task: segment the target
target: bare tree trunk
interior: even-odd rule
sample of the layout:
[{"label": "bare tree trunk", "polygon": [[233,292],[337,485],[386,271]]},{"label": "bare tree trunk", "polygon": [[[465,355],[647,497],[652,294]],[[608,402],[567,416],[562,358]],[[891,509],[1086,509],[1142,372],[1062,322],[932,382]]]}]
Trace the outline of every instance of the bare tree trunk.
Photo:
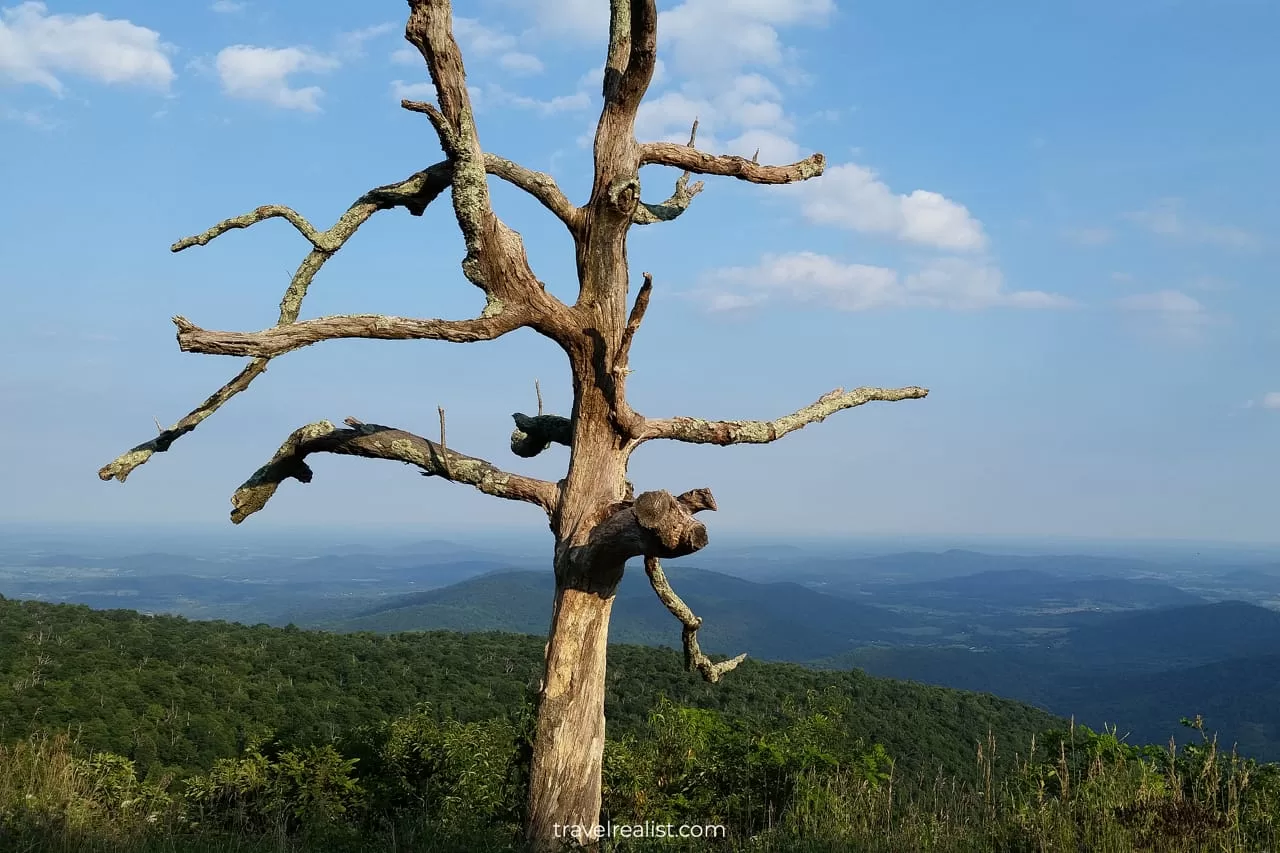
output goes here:
[{"label": "bare tree trunk", "polygon": [[601,804],[601,778],[605,733],[604,700],[608,625],[614,598],[613,590],[594,592],[558,585],[539,707],[530,778],[529,811],[525,827],[530,844],[554,849],[571,837],[587,842],[599,819]]}]

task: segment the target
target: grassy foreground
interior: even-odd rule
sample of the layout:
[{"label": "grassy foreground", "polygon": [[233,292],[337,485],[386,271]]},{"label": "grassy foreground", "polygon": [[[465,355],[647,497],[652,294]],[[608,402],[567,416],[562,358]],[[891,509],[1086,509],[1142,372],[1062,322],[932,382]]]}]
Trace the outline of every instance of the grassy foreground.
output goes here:
[{"label": "grassy foreground", "polygon": [[[722,824],[729,835],[724,841],[611,840],[604,850],[847,851],[1259,851],[1280,849],[1280,768],[1222,753],[1196,720],[1187,746],[1137,747],[1082,727],[1044,734],[1016,756],[1001,756],[994,735],[974,747],[973,773],[963,777],[900,773],[882,747],[851,741],[837,709],[817,703],[771,730],[664,701],[652,710],[645,729],[608,745],[604,810],[618,823]],[[84,753],[66,735],[34,735],[0,747],[0,850],[30,853],[283,853],[287,851],[460,851],[515,850],[527,756],[527,719],[460,723],[423,709],[323,746],[252,743],[239,758],[220,760],[205,773],[184,779],[138,778],[133,761],[108,753]]]}]

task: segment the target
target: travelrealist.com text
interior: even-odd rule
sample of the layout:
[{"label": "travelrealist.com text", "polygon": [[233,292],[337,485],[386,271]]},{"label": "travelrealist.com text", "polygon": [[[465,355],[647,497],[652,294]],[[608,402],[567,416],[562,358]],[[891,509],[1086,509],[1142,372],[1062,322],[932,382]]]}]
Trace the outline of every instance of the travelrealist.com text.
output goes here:
[{"label": "travelrealist.com text", "polygon": [[606,838],[652,839],[661,838],[684,839],[726,838],[726,826],[715,824],[684,824],[658,823],[651,821],[640,823],[614,823],[610,821],[602,825],[586,826],[576,824],[570,825],[555,825],[554,830],[557,838],[571,838],[579,841],[596,840]]}]

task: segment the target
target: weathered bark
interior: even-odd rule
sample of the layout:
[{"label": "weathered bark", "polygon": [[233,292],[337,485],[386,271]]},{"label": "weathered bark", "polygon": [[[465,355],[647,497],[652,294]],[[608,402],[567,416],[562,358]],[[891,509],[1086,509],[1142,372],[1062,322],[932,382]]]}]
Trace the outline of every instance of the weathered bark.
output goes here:
[{"label": "weathered bark", "polygon": [[[448,0],[411,0],[405,35],[426,61],[438,103],[402,101],[403,108],[427,117],[447,158],[403,181],[366,192],[328,230],[319,230],[291,208],[268,204],[173,244],[173,252],[208,243],[222,234],[275,218],[289,222],[312,247],[285,292],[276,326],[259,332],[209,331],[177,316],[179,346],[185,352],[253,357],[241,373],[179,422],[100,469],[100,478],[123,480],[155,453],[164,452],[264,372],[270,359],[339,337],[464,342],[489,340],[528,327],[555,342],[567,355],[574,401],[568,417],[543,413],[540,394],[537,416],[513,415],[512,453],[531,458],[556,443],[571,448],[567,474],[557,483],[522,476],[446,447],[442,409],[439,443],[400,430],[349,419],[345,430],[323,420],[298,429],[234,494],[232,520],[238,523],[263,508],[286,479],[310,483],[309,455],[340,454],[404,462],[429,476],[473,487],[489,495],[532,503],[546,512],[554,538],[555,594],[530,774],[526,840],[535,851],[559,850],[568,841],[590,841],[601,807],[601,766],[605,739],[604,690],[609,618],[627,560],[642,557],[655,592],[682,625],[688,668],[715,682],[742,658],[713,664],[695,639],[701,621],[669,586],[658,560],[692,554],[708,544],[707,528],[694,515],[717,507],[708,489],[635,494],[627,474],[629,455],[644,441],[663,439],[712,444],[767,443],[840,411],[870,402],[921,398],[928,392],[921,388],[837,390],[798,412],[770,421],[646,418],[629,407],[626,390],[631,345],[654,291],[648,272],[630,307],[627,237],[630,227],[671,221],[684,213],[704,184],[688,184],[692,174],[719,175],[767,185],[807,180],[823,173],[821,153],[787,166],[698,151],[695,124],[687,145],[638,142],[634,135],[635,118],[656,66],[656,0],[610,0],[609,38],[590,198],[574,207],[551,177],[482,150]],[[466,249],[460,270],[486,297],[478,318],[450,320],[358,314],[299,321],[301,303],[314,276],[374,212],[401,207],[418,216],[447,188]],[[492,210],[487,175],[506,181],[532,196],[563,223],[574,240],[579,297],[569,306],[548,292],[530,267],[521,237]],[[640,169],[647,164],[680,168],[673,194],[663,203],[641,201]]]},{"label": "weathered bark", "polygon": [[601,772],[605,734],[604,699],[608,628],[617,582],[593,589],[590,576],[567,582],[559,580],[570,567],[557,565],[557,587],[546,653],[545,673],[539,696],[537,727],[531,769],[531,782],[526,833],[532,848],[555,849],[567,839],[582,842],[594,840],[601,804]]}]

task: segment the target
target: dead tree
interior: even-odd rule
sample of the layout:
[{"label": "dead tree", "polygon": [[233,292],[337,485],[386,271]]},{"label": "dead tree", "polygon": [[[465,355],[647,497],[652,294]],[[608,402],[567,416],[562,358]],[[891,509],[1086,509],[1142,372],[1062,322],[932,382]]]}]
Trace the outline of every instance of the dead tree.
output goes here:
[{"label": "dead tree", "polygon": [[[701,622],[668,585],[659,560],[692,554],[707,545],[707,530],[696,513],[717,508],[709,490],[633,492],[627,476],[628,458],[643,442],[660,439],[707,444],[767,443],[842,410],[871,402],[923,398],[923,388],[834,390],[803,409],[770,421],[711,421],[688,417],[648,418],[632,409],[625,395],[629,350],[652,295],[652,280],[648,273],[629,307],[627,237],[630,227],[672,220],[683,213],[703,184],[688,184],[691,174],[727,176],[759,184],[784,184],[819,177],[826,161],[818,152],[794,165],[762,165],[753,159],[704,153],[696,148],[696,123],[688,145],[635,140],[634,120],[655,68],[657,11],[654,0],[612,0],[602,111],[594,140],[594,180],[589,200],[579,207],[570,202],[552,178],[482,150],[447,0],[411,0],[406,36],[426,61],[438,103],[404,101],[400,106],[427,117],[447,157],[419,173],[363,194],[329,229],[319,230],[291,208],[269,204],[173,244],[174,253],[274,217],[286,219],[312,246],[282,297],[278,324],[258,332],[211,331],[175,316],[179,348],[187,352],[251,358],[237,375],[177,423],[99,470],[102,480],[122,480],[156,453],[164,452],[263,372],[271,359],[309,345],[340,338],[423,339],[463,343],[494,339],[520,328],[531,328],[559,346],[568,357],[574,402],[569,416],[516,414],[510,449],[520,457],[532,457],[554,443],[570,447],[566,478],[554,483],[513,473],[455,450],[442,431],[439,441],[348,417],[343,428],[324,420],[298,428],[233,495],[231,518],[236,524],[264,507],[284,480],[312,481],[308,457],[323,452],[410,463],[424,475],[475,487],[488,495],[534,504],[547,514],[553,534],[556,587],[541,690],[527,814],[527,838],[536,850],[556,847],[570,826],[593,827],[599,818],[605,725],[603,702],[607,633],[615,592],[629,558],[642,558],[656,593],[682,624],[687,667],[713,683],[743,658],[713,664],[699,649],[695,635]],[[466,246],[461,272],[487,299],[479,316],[468,319],[422,319],[380,315],[342,315],[299,320],[301,304],[316,273],[376,211],[403,207],[416,217],[447,188]],[[521,237],[493,213],[487,181],[490,174],[530,194],[561,221],[575,241],[578,297],[569,305],[547,291],[528,264]],[[668,200],[650,205],[641,200],[640,168],[649,165],[673,167],[682,172]]]}]

